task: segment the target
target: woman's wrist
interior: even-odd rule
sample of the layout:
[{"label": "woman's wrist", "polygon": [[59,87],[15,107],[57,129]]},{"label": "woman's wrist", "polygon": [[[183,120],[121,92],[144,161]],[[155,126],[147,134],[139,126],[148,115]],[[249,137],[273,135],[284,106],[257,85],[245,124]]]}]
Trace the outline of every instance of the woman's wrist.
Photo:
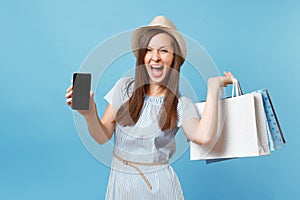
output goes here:
[{"label": "woman's wrist", "polygon": [[84,118],[87,120],[88,120],[92,119],[96,117],[97,119],[97,113],[94,111],[90,111],[88,112],[83,114]]}]

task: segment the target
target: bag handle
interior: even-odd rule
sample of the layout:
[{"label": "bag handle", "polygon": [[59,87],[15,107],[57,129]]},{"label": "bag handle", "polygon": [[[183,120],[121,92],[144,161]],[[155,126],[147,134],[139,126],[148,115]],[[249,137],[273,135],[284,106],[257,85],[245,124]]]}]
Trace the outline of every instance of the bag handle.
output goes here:
[{"label": "bag handle", "polygon": [[233,76],[232,81],[233,81],[232,88],[232,97],[234,97],[234,95],[237,96],[243,95],[243,94],[239,81],[235,78]]}]

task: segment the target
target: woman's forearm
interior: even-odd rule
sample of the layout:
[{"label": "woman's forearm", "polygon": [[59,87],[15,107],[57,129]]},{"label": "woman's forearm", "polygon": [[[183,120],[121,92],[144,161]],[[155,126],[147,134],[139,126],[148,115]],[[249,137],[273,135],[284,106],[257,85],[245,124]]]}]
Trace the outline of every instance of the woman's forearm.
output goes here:
[{"label": "woman's forearm", "polygon": [[207,144],[211,142],[213,138],[215,138],[216,135],[218,131],[218,125],[219,105],[219,95],[220,89],[221,87],[225,87],[229,84],[233,84],[233,75],[230,73],[224,72],[225,76],[226,77],[214,77],[209,79],[208,82],[208,88],[206,102],[201,118],[198,122],[195,140],[196,143],[201,144]]},{"label": "woman's forearm", "polygon": [[206,101],[203,113],[202,114],[201,119],[199,122],[198,129],[196,135],[199,136],[195,138],[195,142],[197,143],[206,144],[210,142],[212,138],[216,135],[218,124],[218,110],[219,92],[219,88],[217,88],[211,87],[213,88],[208,88]]},{"label": "woman's forearm", "polygon": [[99,118],[97,113],[95,112],[92,114],[84,116],[91,136],[98,142],[96,143],[103,144],[107,142],[107,141],[111,139],[112,134],[110,134],[108,130],[104,125]]}]

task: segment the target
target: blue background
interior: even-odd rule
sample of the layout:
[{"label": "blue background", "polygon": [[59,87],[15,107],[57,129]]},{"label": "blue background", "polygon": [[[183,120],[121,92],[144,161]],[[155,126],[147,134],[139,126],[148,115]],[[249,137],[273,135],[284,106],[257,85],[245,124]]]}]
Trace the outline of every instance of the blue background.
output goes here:
[{"label": "blue background", "polygon": [[[300,98],[299,66],[300,62],[300,1],[261,1],[178,1],[86,1],[71,0],[24,1],[18,0],[1,2],[0,13],[1,30],[0,35],[0,56],[1,60],[0,97],[1,124],[0,129],[0,199],[104,199],[109,173],[109,168],[101,164],[88,153],[78,136],[71,111],[65,103],[65,90],[69,86],[72,73],[77,70],[90,51],[98,44],[112,35],[147,24],[156,15],[165,15],[172,20],[180,31],[193,38],[207,50],[221,71],[225,70],[232,71],[241,81],[245,92],[268,87],[287,141],[286,148],[266,157],[237,159],[207,166],[203,161],[189,161],[189,150],[178,160],[173,165],[179,177],[186,199],[297,199],[299,195],[300,176],[299,169],[300,157],[297,149],[300,140],[299,131],[299,107],[297,103]],[[199,91],[199,99],[205,98],[205,91]],[[105,105],[98,105],[101,114]],[[191,83],[197,88],[197,81]]]}]

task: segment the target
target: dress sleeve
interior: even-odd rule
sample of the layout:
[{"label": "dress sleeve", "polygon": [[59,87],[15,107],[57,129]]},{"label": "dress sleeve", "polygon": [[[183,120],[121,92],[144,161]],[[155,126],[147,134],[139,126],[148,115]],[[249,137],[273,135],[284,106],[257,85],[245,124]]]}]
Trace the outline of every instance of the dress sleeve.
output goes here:
[{"label": "dress sleeve", "polygon": [[128,89],[128,83],[133,79],[129,77],[123,77],[117,81],[113,87],[104,97],[105,100],[110,104],[111,104],[114,109],[118,110],[124,102],[128,100],[129,97],[127,87]]},{"label": "dress sleeve", "polygon": [[184,122],[189,119],[194,118],[200,119],[200,116],[197,109],[195,105],[192,101],[192,100],[186,97],[182,96],[181,96],[178,101],[177,111],[178,115],[177,126],[180,127],[181,127]]}]

